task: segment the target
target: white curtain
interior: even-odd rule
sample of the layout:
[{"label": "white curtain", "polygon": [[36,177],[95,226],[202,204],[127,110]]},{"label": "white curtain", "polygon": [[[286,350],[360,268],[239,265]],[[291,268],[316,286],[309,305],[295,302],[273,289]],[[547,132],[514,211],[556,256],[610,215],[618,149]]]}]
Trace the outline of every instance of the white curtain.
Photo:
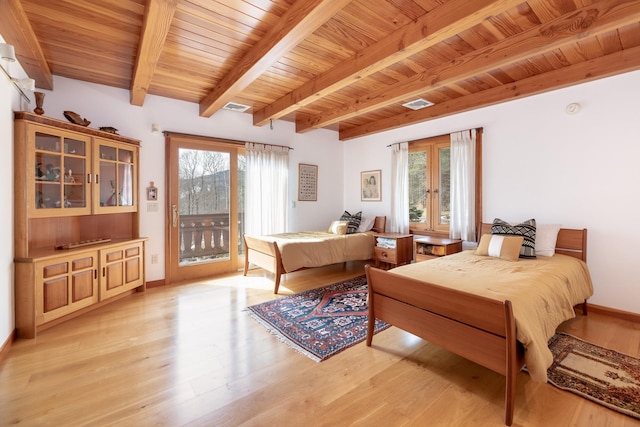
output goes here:
[{"label": "white curtain", "polygon": [[124,165],[120,165],[123,171],[122,175],[122,179],[121,194],[119,202],[121,206],[133,206],[133,188],[132,165],[128,164]]},{"label": "white curtain", "polygon": [[252,143],[246,143],[245,208],[245,232],[250,235],[261,235],[287,232],[288,166],[288,147],[277,146]]},{"label": "white curtain", "polygon": [[475,129],[451,133],[451,211],[450,238],[476,242],[475,221],[475,171],[476,131]]},{"label": "white curtain", "polygon": [[409,232],[409,210],[408,169],[408,142],[392,144],[392,170],[391,183],[392,193],[390,232],[408,234]]}]

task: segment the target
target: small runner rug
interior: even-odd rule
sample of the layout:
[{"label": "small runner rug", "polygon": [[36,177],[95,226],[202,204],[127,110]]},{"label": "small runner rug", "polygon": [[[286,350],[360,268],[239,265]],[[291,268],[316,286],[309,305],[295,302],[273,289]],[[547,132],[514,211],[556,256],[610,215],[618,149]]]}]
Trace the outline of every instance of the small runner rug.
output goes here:
[{"label": "small runner rug", "polygon": [[551,338],[549,345],[554,357],[554,362],[548,370],[548,382],[561,389],[567,390],[619,412],[640,419],[640,359],[588,343],[565,333],[560,333]]},{"label": "small runner rug", "polygon": [[[322,361],[366,339],[368,317],[366,276],[363,275],[352,279],[252,306],[247,309],[253,318],[263,325],[283,342],[315,361]],[[375,326],[374,333],[379,332],[389,327],[387,323],[377,320]]]}]

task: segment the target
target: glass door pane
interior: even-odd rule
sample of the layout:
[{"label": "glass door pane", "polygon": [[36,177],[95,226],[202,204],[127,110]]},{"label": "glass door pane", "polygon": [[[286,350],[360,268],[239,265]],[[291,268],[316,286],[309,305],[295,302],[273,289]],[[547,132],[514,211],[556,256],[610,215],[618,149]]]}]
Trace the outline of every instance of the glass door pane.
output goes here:
[{"label": "glass door pane", "polygon": [[217,151],[185,148],[180,148],[178,152],[178,198],[179,230],[179,265],[183,266],[192,264],[225,261],[230,260],[230,153]]},{"label": "glass door pane", "polygon": [[245,186],[246,164],[246,156],[243,154],[238,154],[238,213],[237,217],[238,225],[238,255],[243,259],[245,251],[243,235],[245,231],[244,223],[245,224],[244,218],[245,206]]},{"label": "glass door pane", "polygon": [[35,168],[36,180],[35,209],[57,209],[62,207],[61,201],[60,178],[60,173],[62,165],[62,158],[60,149],[62,138],[58,136],[37,132],[35,136]]},{"label": "glass door pane", "polygon": [[64,174],[63,178],[64,184],[64,199],[66,208],[83,208],[88,207],[87,192],[87,185],[85,177],[87,176],[87,147],[85,141],[82,141],[69,138],[65,138],[63,148],[63,166]]},{"label": "glass door pane", "polygon": [[118,148],[118,181],[120,185],[120,191],[119,206],[133,206],[134,202],[133,197],[134,182],[133,177],[134,177],[133,164],[134,155],[133,151],[123,148]]},{"label": "glass door pane", "polygon": [[428,178],[429,176],[427,151],[410,152],[408,158],[409,180],[409,217],[413,228],[423,229],[427,228],[429,211],[429,187]]},{"label": "glass door pane", "polygon": [[134,197],[135,155],[133,150],[115,145],[99,144],[99,173],[98,175],[99,207],[133,207],[135,202]]},{"label": "glass door pane", "polygon": [[100,145],[99,150],[100,155],[98,181],[100,206],[118,206],[118,183],[116,177],[116,147],[105,145]]},{"label": "glass door pane", "polygon": [[451,220],[450,197],[450,147],[442,147],[438,149],[439,155],[439,173],[438,177],[439,181],[439,200],[438,225],[449,225]]},{"label": "glass door pane", "polygon": [[87,190],[87,184],[85,178],[87,171],[87,142],[45,133],[36,132],[35,137],[34,163],[35,167],[35,201],[34,206],[36,210],[45,209],[61,210],[88,209]]}]

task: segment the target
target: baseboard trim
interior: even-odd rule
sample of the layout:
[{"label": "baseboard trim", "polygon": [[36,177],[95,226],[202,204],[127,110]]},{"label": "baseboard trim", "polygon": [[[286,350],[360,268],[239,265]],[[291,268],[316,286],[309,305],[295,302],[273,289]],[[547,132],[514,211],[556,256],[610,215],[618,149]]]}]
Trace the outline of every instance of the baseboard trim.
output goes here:
[{"label": "baseboard trim", "polygon": [[146,284],[146,288],[153,288],[163,286],[166,284],[163,278],[162,280],[151,281],[147,281]]},{"label": "baseboard trim", "polygon": [[13,343],[17,338],[17,331],[15,328],[12,333],[9,335],[0,348],[0,364],[3,362],[7,355]]},{"label": "baseboard trim", "polygon": [[640,314],[616,309],[598,305],[595,305],[591,303],[588,303],[588,311],[613,317],[637,323],[640,323]]}]

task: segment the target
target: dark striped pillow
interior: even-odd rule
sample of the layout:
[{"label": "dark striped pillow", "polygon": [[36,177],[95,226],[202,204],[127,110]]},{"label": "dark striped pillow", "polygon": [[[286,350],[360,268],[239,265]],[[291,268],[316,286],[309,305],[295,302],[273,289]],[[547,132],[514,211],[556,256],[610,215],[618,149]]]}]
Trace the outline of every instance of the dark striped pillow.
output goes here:
[{"label": "dark striped pillow", "polygon": [[504,235],[512,235],[523,236],[524,240],[520,250],[519,258],[536,258],[535,248],[536,228],[536,223],[535,219],[530,219],[519,224],[513,225],[509,224],[509,223],[498,218],[495,218],[491,228],[491,234]]},{"label": "dark striped pillow", "polygon": [[351,214],[345,210],[340,219],[342,221],[348,221],[347,234],[351,234],[356,233],[358,229],[361,222],[362,216],[362,211],[358,212],[355,214]]}]

